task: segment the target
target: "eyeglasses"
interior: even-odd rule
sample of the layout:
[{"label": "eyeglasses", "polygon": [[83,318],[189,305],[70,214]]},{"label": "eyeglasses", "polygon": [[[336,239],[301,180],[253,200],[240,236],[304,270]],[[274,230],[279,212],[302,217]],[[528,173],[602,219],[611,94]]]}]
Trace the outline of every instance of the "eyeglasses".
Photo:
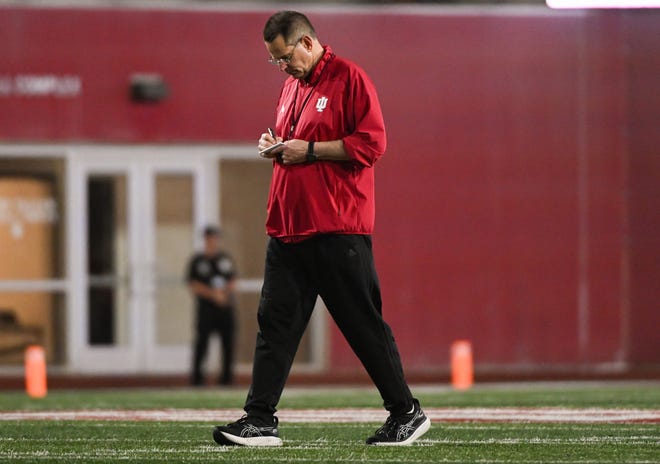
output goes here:
[{"label": "eyeglasses", "polygon": [[277,59],[273,58],[269,58],[267,61],[271,64],[275,66],[281,67],[283,65],[289,65],[292,59],[293,59],[293,55],[295,51],[295,49],[301,41],[303,37],[301,37],[295,42],[293,50],[287,55],[281,58]]}]

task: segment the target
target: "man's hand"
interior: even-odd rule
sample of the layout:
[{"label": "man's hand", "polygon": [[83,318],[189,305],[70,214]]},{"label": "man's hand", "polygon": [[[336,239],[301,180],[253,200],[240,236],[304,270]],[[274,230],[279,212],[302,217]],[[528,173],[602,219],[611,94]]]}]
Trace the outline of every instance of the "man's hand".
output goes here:
[{"label": "man's hand", "polygon": [[222,306],[229,304],[229,298],[228,291],[225,289],[215,288],[217,289],[211,289],[211,296],[213,300],[217,305]]},{"label": "man's hand", "polygon": [[308,142],[303,140],[293,139],[285,142],[285,146],[281,153],[281,158],[282,162],[286,165],[302,163],[306,162],[306,156],[308,148]]},{"label": "man's hand", "polygon": [[[275,144],[282,141],[282,137],[273,137],[268,133],[262,133],[258,143],[258,150],[261,151]],[[275,158],[281,153],[284,148],[283,147],[266,154],[259,154],[263,158],[270,159]]]},{"label": "man's hand", "polygon": [[219,306],[229,305],[231,296],[235,291],[235,280],[231,280],[225,288],[214,288],[199,281],[193,281],[190,282],[189,286],[193,294],[212,301]]}]

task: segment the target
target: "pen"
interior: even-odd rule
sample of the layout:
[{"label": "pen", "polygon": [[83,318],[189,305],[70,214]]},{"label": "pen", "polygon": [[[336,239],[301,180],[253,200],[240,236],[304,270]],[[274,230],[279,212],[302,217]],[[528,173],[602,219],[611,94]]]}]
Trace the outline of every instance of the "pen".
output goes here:
[{"label": "pen", "polygon": [[273,129],[269,127],[268,130],[268,131],[270,135],[273,139],[276,139],[276,137],[275,133]]}]

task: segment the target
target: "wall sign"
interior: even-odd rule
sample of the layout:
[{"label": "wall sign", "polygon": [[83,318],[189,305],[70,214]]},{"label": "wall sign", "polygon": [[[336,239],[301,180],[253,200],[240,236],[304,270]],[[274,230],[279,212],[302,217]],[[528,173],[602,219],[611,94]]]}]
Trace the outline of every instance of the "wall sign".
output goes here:
[{"label": "wall sign", "polygon": [[44,97],[73,98],[82,95],[82,80],[80,76],[74,75],[36,74],[17,74],[15,75],[0,75],[0,97],[20,96],[27,97]]}]

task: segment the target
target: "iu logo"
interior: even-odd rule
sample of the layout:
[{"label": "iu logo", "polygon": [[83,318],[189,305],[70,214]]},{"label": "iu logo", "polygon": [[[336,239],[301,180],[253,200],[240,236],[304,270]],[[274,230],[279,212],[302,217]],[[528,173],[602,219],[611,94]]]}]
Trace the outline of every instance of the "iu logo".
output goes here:
[{"label": "iu logo", "polygon": [[328,99],[327,97],[323,96],[318,99],[316,104],[316,108],[318,112],[323,112],[327,105]]}]

